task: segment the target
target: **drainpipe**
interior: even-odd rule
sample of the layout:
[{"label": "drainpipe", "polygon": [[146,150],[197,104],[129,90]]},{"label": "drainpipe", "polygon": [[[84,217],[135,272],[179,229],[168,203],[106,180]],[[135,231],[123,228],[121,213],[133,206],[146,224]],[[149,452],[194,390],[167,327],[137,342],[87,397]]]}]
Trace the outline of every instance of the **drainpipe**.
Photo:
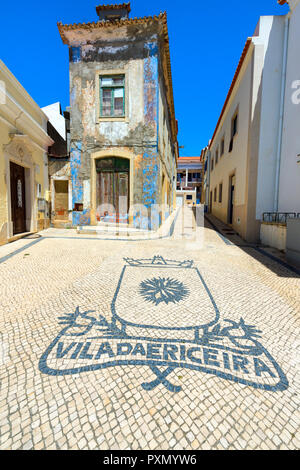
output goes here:
[{"label": "drainpipe", "polygon": [[288,47],[288,40],[290,15],[288,14],[285,19],[284,45],[283,54],[283,63],[281,85],[280,108],[279,128],[277,145],[276,164],[275,184],[274,203],[274,212],[278,212],[279,204],[279,193],[280,171],[281,160],[282,144],[283,131],[284,109],[285,96],[286,82],[287,65]]}]

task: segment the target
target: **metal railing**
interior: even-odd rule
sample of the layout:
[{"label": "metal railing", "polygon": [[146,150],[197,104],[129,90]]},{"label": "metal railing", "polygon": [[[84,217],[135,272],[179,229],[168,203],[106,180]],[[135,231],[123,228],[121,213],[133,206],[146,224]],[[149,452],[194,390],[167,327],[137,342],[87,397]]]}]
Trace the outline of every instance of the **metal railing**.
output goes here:
[{"label": "metal railing", "polygon": [[266,212],[264,213],[263,214],[263,222],[271,223],[286,224],[288,218],[300,218],[300,213],[290,212]]}]

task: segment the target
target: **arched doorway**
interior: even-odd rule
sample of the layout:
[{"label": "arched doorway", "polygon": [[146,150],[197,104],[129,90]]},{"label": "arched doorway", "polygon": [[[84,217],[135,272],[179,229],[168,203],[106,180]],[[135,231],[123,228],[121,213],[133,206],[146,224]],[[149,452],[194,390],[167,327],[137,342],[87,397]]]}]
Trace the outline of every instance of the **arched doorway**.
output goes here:
[{"label": "arched doorway", "polygon": [[129,177],[130,163],[129,159],[116,157],[106,157],[104,158],[96,159],[95,163],[96,165],[96,215],[98,222],[100,221],[116,223],[128,223],[129,201]]}]

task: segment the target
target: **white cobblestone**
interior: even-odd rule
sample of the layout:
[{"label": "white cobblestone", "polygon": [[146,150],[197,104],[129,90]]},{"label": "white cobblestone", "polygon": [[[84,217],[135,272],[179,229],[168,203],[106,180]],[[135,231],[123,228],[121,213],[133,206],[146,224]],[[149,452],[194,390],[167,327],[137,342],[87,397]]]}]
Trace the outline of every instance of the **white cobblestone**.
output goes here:
[{"label": "white cobblestone", "polygon": [[[0,247],[0,331],[0,356],[5,342],[5,360],[0,358],[0,449],[166,449],[170,448],[179,449],[294,449],[299,447],[299,387],[300,377],[297,339],[299,335],[300,277],[254,249],[239,243],[227,245],[210,225],[206,226],[204,244],[198,249],[180,238],[181,220],[179,216],[173,239],[126,242],[94,239],[76,234],[72,231],[46,230],[38,243],[27,248],[29,241],[25,239]],[[80,308],[80,311],[94,311],[108,321],[111,316],[111,306],[124,264],[124,258],[150,259],[157,255],[177,261],[192,260],[202,275],[219,309],[222,328],[231,326],[227,319],[239,323],[241,318],[262,332],[259,341],[280,367],[290,383],[285,390],[269,391],[225,379],[220,376],[186,368],[172,370],[166,378],[174,385],[182,387],[178,393],[171,392],[160,382],[154,389],[146,390],[140,385],[153,381],[157,376],[145,365],[125,365],[67,375],[46,375],[39,370],[40,358],[62,329],[57,319]],[[165,309],[163,305],[152,311],[150,303],[146,313],[162,322]],[[191,315],[193,305],[185,303],[181,312],[183,319]],[[199,294],[197,305],[200,316],[204,311],[204,300]],[[71,367],[72,361],[67,354],[61,360],[65,368]],[[134,299],[124,297],[124,309],[128,304],[134,306]],[[271,376],[263,376],[270,385],[275,382]],[[137,304],[130,314],[135,316],[139,312]],[[86,360],[78,358],[79,363],[84,365]],[[21,247],[25,250],[14,255]],[[54,357],[53,368],[58,363]]]}]

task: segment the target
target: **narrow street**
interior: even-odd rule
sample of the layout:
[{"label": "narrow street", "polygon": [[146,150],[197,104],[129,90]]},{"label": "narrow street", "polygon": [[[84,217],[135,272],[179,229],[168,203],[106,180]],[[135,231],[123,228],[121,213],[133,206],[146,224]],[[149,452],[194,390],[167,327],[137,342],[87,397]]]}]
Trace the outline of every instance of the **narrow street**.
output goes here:
[{"label": "narrow street", "polygon": [[153,240],[102,240],[90,235],[78,235],[75,230],[47,229],[34,236],[0,247],[0,340],[0,424],[0,449],[186,449],[294,449],[300,446],[299,426],[300,274],[269,253],[246,243],[213,221],[205,220],[205,228],[196,228],[191,209],[185,208],[177,217],[170,237]]}]

